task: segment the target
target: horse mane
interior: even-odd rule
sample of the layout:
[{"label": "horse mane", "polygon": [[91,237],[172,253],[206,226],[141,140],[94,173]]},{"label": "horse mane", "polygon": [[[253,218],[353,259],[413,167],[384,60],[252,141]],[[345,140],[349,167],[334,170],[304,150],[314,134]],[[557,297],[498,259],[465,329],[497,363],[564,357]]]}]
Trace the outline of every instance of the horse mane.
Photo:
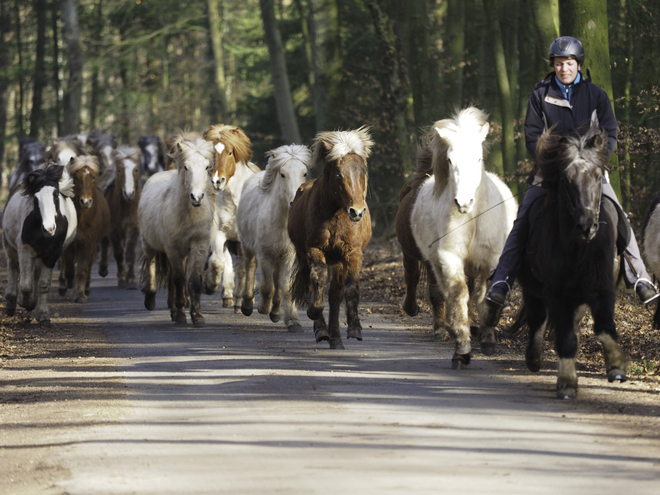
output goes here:
[{"label": "horse mane", "polygon": [[103,134],[99,129],[94,129],[87,135],[86,143],[92,150],[97,151],[101,151],[102,147],[109,146],[113,148],[113,149],[117,147],[117,140],[115,136],[111,134]]},{"label": "horse mane", "polygon": [[221,142],[226,145],[230,145],[234,151],[235,161],[248,164],[252,158],[251,140],[247,136],[241,128],[235,126],[220,124],[216,124],[208,127],[203,134],[205,140],[212,141],[214,145]]},{"label": "horse mane", "polygon": [[99,174],[100,170],[98,159],[96,156],[90,155],[85,155],[83,156],[79,156],[73,159],[66,167],[69,174],[73,175],[82,168],[86,167],[90,168],[97,176]]},{"label": "horse mane", "polygon": [[193,142],[198,139],[202,138],[202,136],[199,132],[179,129],[178,129],[166,138],[166,144],[167,156],[173,160],[177,150],[177,145],[185,141],[189,141]]},{"label": "horse mane", "polygon": [[83,155],[86,153],[83,147],[77,137],[73,136],[67,136],[59,138],[54,138],[50,147],[46,153],[45,158],[46,162],[54,161],[55,157],[61,150],[65,148],[69,148],[73,150],[77,155]]},{"label": "horse mane", "polygon": [[314,165],[318,164],[325,160],[331,162],[335,162],[350,153],[355,153],[366,161],[371,153],[371,149],[374,143],[371,139],[369,126],[363,126],[355,130],[347,131],[329,131],[319,132],[316,137],[312,146],[313,152],[313,157],[312,161]]},{"label": "horse mane", "polygon": [[63,177],[64,168],[55,163],[47,163],[44,168],[37,169],[30,173],[24,181],[22,194],[27,197],[33,197],[42,188],[48,185],[59,188],[59,184]]},{"label": "horse mane", "polygon": [[268,163],[265,170],[265,174],[260,183],[259,187],[262,192],[266,192],[270,187],[283,166],[291,160],[297,160],[304,164],[308,170],[311,168],[311,152],[307,146],[293,144],[279,147],[266,153],[268,159]]},{"label": "horse mane", "polygon": [[55,164],[58,168],[62,169],[62,176],[59,182],[59,192],[63,195],[67,197],[73,198],[75,196],[74,187],[74,181],[73,179],[65,168]]},{"label": "horse mane", "polygon": [[[471,106],[460,111],[456,110],[452,117],[436,121],[428,130],[424,140],[426,149],[430,150],[431,157],[428,156],[428,151],[422,153],[421,160],[418,159],[416,173],[428,173],[429,161],[432,174],[436,176],[436,185],[442,188],[446,185],[449,175],[447,152],[451,143],[439,136],[438,130],[446,130],[462,134],[471,133],[476,135],[480,134],[484,126],[488,124],[488,114],[478,108]],[[487,156],[489,148],[489,142],[485,139],[481,142],[483,157]]]},{"label": "horse mane", "polygon": [[177,169],[181,169],[184,165],[195,153],[199,153],[204,158],[208,160],[213,165],[215,158],[215,150],[212,143],[202,138],[199,138],[193,141],[186,140],[178,143],[174,157],[175,165]]},{"label": "horse mane", "polygon": [[124,160],[128,159],[132,161],[137,164],[139,164],[141,155],[141,150],[137,147],[130,146],[124,145],[120,145],[115,151],[113,163],[115,164]]},{"label": "horse mane", "polygon": [[582,160],[593,163],[606,172],[610,155],[608,147],[608,140],[607,133],[602,127],[592,126],[583,134],[577,133],[573,135],[562,135],[554,132],[554,127],[543,133],[537,143],[536,155],[539,174],[543,179],[544,184],[551,187],[557,185],[566,168],[577,160]]}]

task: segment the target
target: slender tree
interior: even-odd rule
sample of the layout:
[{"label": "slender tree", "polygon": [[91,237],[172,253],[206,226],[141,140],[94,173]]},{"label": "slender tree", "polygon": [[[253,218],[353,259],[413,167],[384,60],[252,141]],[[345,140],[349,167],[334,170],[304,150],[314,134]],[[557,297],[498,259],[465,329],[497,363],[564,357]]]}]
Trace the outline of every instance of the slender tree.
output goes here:
[{"label": "slender tree", "polygon": [[214,98],[217,102],[219,118],[221,122],[227,122],[229,115],[229,110],[226,95],[226,88],[225,65],[223,49],[224,0],[207,0],[209,19],[209,29],[211,40],[214,62],[213,67],[215,87]]},{"label": "slender tree", "polygon": [[410,34],[409,39],[410,79],[413,96],[413,107],[415,126],[418,130],[432,123],[431,110],[431,97],[432,93],[429,57],[429,37],[427,0],[407,0],[407,4],[409,23],[408,29]]},{"label": "slender tree", "polygon": [[465,43],[465,4],[464,0],[449,0],[447,8],[447,50],[449,67],[447,68],[446,79],[447,91],[445,97],[447,112],[451,112],[456,108],[461,108],[463,105],[463,85],[464,65]]},{"label": "slender tree", "polygon": [[25,136],[24,120],[25,112],[24,108],[25,98],[24,75],[23,37],[22,34],[21,6],[20,0],[16,0],[14,5],[15,19],[15,34],[17,55],[18,61],[17,74],[18,78],[16,82],[18,87],[18,94],[15,100],[15,111],[16,135],[20,137]]},{"label": "slender tree", "polygon": [[0,0],[0,191],[2,190],[4,171],[3,169],[5,153],[5,145],[7,121],[7,103],[8,90],[10,83],[8,75],[8,71],[11,61],[8,43],[5,37],[10,31],[10,19],[7,0]]},{"label": "slender tree", "polygon": [[77,5],[74,0],[62,0],[61,6],[62,10],[62,18],[64,25],[64,39],[67,46],[69,76],[63,102],[64,118],[62,130],[65,135],[71,134],[79,132],[81,116],[82,93],[83,87],[83,55],[81,43],[81,35],[78,20]]},{"label": "slender tree", "polygon": [[30,138],[38,139],[43,120],[43,94],[47,78],[45,67],[46,24],[47,20],[46,0],[35,0],[34,5],[37,17],[37,32],[35,61],[33,77],[33,86],[31,116],[30,129]]},{"label": "slender tree", "polygon": [[281,37],[275,16],[273,0],[260,0],[261,15],[270,58],[270,67],[278,118],[283,139],[287,143],[301,143],[302,141],[299,130],[292,97]]},{"label": "slender tree", "polygon": [[57,0],[51,0],[51,4],[50,8],[51,14],[53,49],[53,54],[52,65],[53,69],[52,76],[54,95],[54,101],[53,105],[54,109],[54,116],[57,134],[58,136],[62,134],[62,127],[61,108],[60,93],[61,85],[60,81],[59,50],[58,22],[60,10],[59,1]]}]

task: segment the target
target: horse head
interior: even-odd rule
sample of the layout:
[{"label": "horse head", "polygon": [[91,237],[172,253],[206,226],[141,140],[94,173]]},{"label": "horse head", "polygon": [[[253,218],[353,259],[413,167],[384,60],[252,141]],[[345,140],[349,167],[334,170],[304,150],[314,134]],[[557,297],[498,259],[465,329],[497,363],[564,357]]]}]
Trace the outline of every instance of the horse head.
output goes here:
[{"label": "horse head", "polygon": [[434,125],[434,129],[442,142],[435,142],[435,146],[446,150],[445,156],[449,182],[453,188],[454,202],[459,212],[465,214],[471,212],[475,204],[477,194],[484,172],[484,145],[489,129],[485,113],[473,107],[470,107],[461,111],[452,119],[446,119],[438,122]]},{"label": "horse head", "polygon": [[235,173],[237,164],[242,163],[246,164],[252,159],[251,142],[245,133],[238,127],[228,125],[219,124],[210,126],[205,130],[203,135],[204,139],[213,143],[216,152],[215,165],[212,175],[213,186],[215,190],[220,191],[226,187],[228,182]]},{"label": "horse head", "polygon": [[151,136],[141,136],[138,142],[138,145],[141,151],[141,158],[140,165],[143,172],[149,176],[164,169],[164,160],[161,142],[159,137],[153,135]]},{"label": "horse head", "polygon": [[73,179],[75,196],[78,200],[79,204],[82,209],[90,209],[93,205],[93,199],[96,186],[95,180],[99,173],[99,165],[97,156],[86,155],[72,158],[67,166],[67,170]]},{"label": "horse head", "polygon": [[29,197],[33,197],[35,202],[35,210],[38,209],[41,217],[41,228],[42,232],[45,237],[52,237],[56,234],[57,226],[57,218],[61,215],[59,207],[59,182],[62,177],[64,169],[55,163],[51,163],[44,168],[35,170],[28,175],[24,184],[23,194]]},{"label": "horse head", "polygon": [[35,170],[44,160],[45,149],[43,145],[37,141],[29,138],[24,138],[20,140],[19,155],[19,166],[22,166],[28,172]]},{"label": "horse head", "polygon": [[70,136],[66,137],[58,138],[54,139],[52,144],[45,156],[45,160],[49,162],[55,162],[61,166],[66,167],[72,159],[81,155],[86,154],[77,138]]},{"label": "horse head", "polygon": [[119,146],[113,155],[113,159],[116,170],[116,186],[121,188],[124,199],[129,202],[134,200],[139,186],[139,173],[140,153],[139,148],[126,146]]},{"label": "horse head", "polygon": [[210,174],[214,164],[214,153],[213,144],[203,139],[198,139],[194,141],[183,141],[177,144],[177,148],[175,156],[175,163],[182,181],[188,193],[192,206],[197,207],[202,205],[210,178]]},{"label": "horse head", "polygon": [[313,148],[314,164],[325,161],[324,177],[328,187],[333,196],[333,200],[339,203],[340,208],[345,209],[351,221],[358,222],[363,218],[367,210],[368,170],[366,161],[370,154],[373,145],[368,128],[362,127],[353,131],[344,131],[322,132],[317,135]]},{"label": "horse head", "polygon": [[266,192],[272,188],[277,188],[277,194],[286,201],[289,206],[291,205],[298,189],[307,179],[309,168],[311,165],[311,152],[306,146],[300,145],[285,145],[270,151],[266,154],[269,158],[264,177],[261,181],[259,187],[262,192]]},{"label": "horse head", "polygon": [[104,134],[97,130],[93,130],[88,136],[86,142],[91,153],[97,156],[98,158],[100,169],[102,171],[109,167],[112,162],[112,156],[114,151],[117,147],[117,140],[115,136],[111,134]]},{"label": "horse head", "polygon": [[580,239],[588,242],[594,239],[599,229],[599,219],[602,196],[602,183],[610,156],[606,130],[593,125],[586,134],[581,136],[563,136],[555,134],[550,130],[543,134],[537,144],[537,159],[540,173],[547,188],[553,191],[565,211],[572,217],[577,234]]}]

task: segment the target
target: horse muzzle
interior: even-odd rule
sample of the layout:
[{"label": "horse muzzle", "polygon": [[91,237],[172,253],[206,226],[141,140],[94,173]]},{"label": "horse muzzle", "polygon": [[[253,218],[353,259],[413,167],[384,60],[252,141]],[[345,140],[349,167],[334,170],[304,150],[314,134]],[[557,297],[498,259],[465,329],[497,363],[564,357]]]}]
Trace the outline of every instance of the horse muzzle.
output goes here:
[{"label": "horse muzzle", "polygon": [[123,191],[123,196],[126,201],[133,201],[135,198],[135,191],[130,192]]},{"label": "horse muzzle", "polygon": [[192,206],[197,207],[201,206],[203,202],[204,198],[205,194],[201,194],[200,196],[193,195],[195,194],[190,194],[190,198]]},{"label": "horse muzzle", "polygon": [[352,207],[350,207],[348,211],[348,215],[351,221],[356,222],[357,222],[361,221],[364,216],[366,212],[366,208],[365,206],[362,210],[358,210]]},{"label": "horse muzzle", "polygon": [[459,200],[455,198],[454,201],[457,208],[460,213],[465,214],[469,213],[474,205],[474,198],[470,199],[467,203],[463,202],[459,202]]},{"label": "horse muzzle", "polygon": [[225,177],[224,177],[217,179],[213,178],[212,180],[212,184],[215,191],[221,191],[225,188],[227,181]]},{"label": "horse muzzle", "polygon": [[42,225],[42,232],[45,237],[52,237],[55,235],[56,231],[56,224],[53,224],[53,225],[46,227]]},{"label": "horse muzzle", "polygon": [[80,204],[83,209],[88,209],[92,207],[93,203],[93,198],[81,198],[80,200]]}]

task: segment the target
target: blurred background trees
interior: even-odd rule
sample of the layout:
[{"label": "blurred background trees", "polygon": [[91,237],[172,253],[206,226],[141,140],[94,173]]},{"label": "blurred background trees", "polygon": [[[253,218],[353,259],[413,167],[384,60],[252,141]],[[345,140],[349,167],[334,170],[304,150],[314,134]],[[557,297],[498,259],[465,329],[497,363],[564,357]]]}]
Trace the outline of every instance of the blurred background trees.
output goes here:
[{"label": "blurred background trees", "polygon": [[253,141],[257,165],[265,166],[264,151],[297,139],[309,145],[317,131],[371,126],[377,146],[370,162],[370,203],[377,233],[391,234],[399,190],[413,169],[419,137],[427,126],[472,103],[490,112],[493,144],[487,166],[504,177],[514,190],[523,191],[531,164],[525,147],[522,127],[529,93],[550,69],[545,60],[550,43],[561,32],[583,39],[592,80],[610,93],[621,130],[613,183],[620,190],[624,206],[638,226],[652,198],[660,189],[660,167],[654,166],[660,147],[660,81],[656,56],[660,55],[660,2],[631,0],[281,0],[0,0],[0,179],[3,187],[17,160],[18,138],[32,136],[47,145],[53,137],[98,129],[116,134],[122,142],[134,144],[141,134],[156,134],[163,137],[177,128],[201,130],[211,123],[225,122],[243,127]]}]

